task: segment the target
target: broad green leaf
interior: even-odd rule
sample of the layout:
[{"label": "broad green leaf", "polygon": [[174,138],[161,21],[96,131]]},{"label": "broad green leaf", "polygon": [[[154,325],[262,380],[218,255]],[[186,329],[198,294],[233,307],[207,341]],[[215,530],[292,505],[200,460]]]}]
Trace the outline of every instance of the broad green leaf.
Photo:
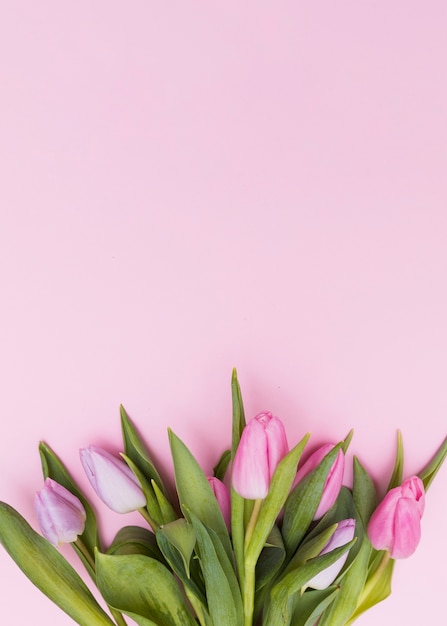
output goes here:
[{"label": "broad green leaf", "polygon": [[395,462],[393,470],[387,490],[388,491],[398,486],[402,483],[403,470],[404,462],[404,453],[402,440],[402,436],[400,431],[398,431],[397,436],[397,445]]},{"label": "broad green leaf", "polygon": [[332,586],[322,590],[312,590],[310,589],[303,594],[296,594],[293,603],[292,615],[290,625],[293,626],[314,626],[325,609],[332,603],[339,592],[338,587]]},{"label": "broad green leaf", "polygon": [[317,558],[311,560],[285,575],[273,586],[270,596],[270,601],[268,604],[265,618],[263,621],[263,626],[288,626],[291,621],[294,596],[316,575],[334,563],[348,550],[354,545],[355,539],[345,545]]},{"label": "broad green leaf", "polygon": [[281,566],[285,558],[285,550],[284,545],[280,531],[278,527],[274,525],[267,539],[256,564],[256,590],[258,591],[274,578]]},{"label": "broad green leaf", "polygon": [[227,529],[219,506],[213,492],[203,471],[185,444],[169,429],[169,437],[174,467],[176,485],[180,504],[182,510],[189,510],[195,515],[207,526],[215,531],[219,537],[228,555],[232,554],[231,545]]},{"label": "broad green leaf", "polygon": [[447,437],[433,458],[424,468],[418,475],[423,482],[425,490],[427,491],[432,482],[443,463],[447,455]]},{"label": "broad green leaf", "polygon": [[193,526],[185,518],[181,518],[163,526],[159,530],[159,534],[165,535],[168,540],[178,551],[183,561],[184,567],[188,577],[190,576],[190,562],[196,541],[196,536]]},{"label": "broad green leaf", "polygon": [[159,506],[163,522],[161,523],[166,524],[176,520],[178,516],[174,508],[171,503],[167,498],[156,482],[152,479],[151,484],[154,494]]},{"label": "broad green leaf", "polygon": [[157,560],[141,555],[126,555],[120,556],[104,554],[97,552],[96,563],[98,586],[103,596],[109,605],[133,618],[141,626],[151,624],[158,626],[196,626],[196,622],[192,615],[172,573]]},{"label": "broad green leaf", "polygon": [[163,557],[157,544],[155,535],[147,529],[137,526],[126,526],[119,530],[107,551],[107,554],[116,555],[120,555],[139,554],[151,557],[163,562]]},{"label": "broad green leaf", "polygon": [[225,450],[222,454],[217,464],[213,469],[213,473],[215,477],[222,481],[223,481],[229,464],[231,460],[231,450]]},{"label": "broad green leaf", "polygon": [[336,598],[324,612],[320,619],[319,626],[345,626],[345,625],[355,610],[365,582],[370,552],[370,543],[365,539],[361,544],[360,548],[355,558],[344,572],[334,582],[339,586],[340,591]]},{"label": "broad green leaf", "polygon": [[240,590],[232,564],[225,551],[217,534],[211,529],[206,527],[193,513],[189,512],[197,539],[196,552],[199,558],[205,584],[208,607],[211,618],[215,625],[240,626],[243,622],[243,611]]},{"label": "broad green leaf", "polygon": [[18,512],[5,503],[0,503],[0,541],[12,558],[36,587],[37,587],[76,622],[81,626],[113,626],[113,622],[98,604],[86,585],[72,567],[57,550],[45,539],[35,532]]},{"label": "broad green leaf", "polygon": [[377,503],[377,498],[374,484],[371,478],[361,464],[357,457],[354,456],[353,465],[353,497],[354,503],[362,521],[365,526],[366,527]]},{"label": "broad green leaf", "polygon": [[246,551],[245,557],[246,561],[251,562],[254,566],[267,540],[269,534],[282,508],[292,486],[296,475],[297,466],[303,451],[311,434],[307,434],[279,463],[273,475],[268,494],[262,505],[256,525]]},{"label": "broad green leaf", "polygon": [[327,477],[331,468],[342,445],[341,442],[331,450],[323,459],[320,464],[300,481],[289,495],[285,503],[282,529],[282,533],[287,552],[290,557],[293,554],[304,537],[312,521],[322,496]]},{"label": "broad green leaf", "polygon": [[152,460],[146,447],[122,405],[120,407],[121,423],[125,454],[132,460],[134,464],[138,467],[149,483],[153,480],[157,483],[165,494],[165,489],[161,478]]},{"label": "broad green leaf", "polygon": [[[99,546],[99,542],[97,524],[95,514],[92,507],[67,470],[62,462],[49,446],[40,441],[39,450],[44,478],[48,477],[56,481],[67,489],[81,501],[86,512],[86,521],[84,531],[80,538],[90,556],[92,561],[94,561],[95,548]],[[75,544],[72,544],[88,571],[90,575],[94,578],[94,572],[89,562]]]},{"label": "broad green leaf", "polygon": [[233,417],[232,422],[232,445],[231,458],[234,459],[241,436],[246,424],[241,391],[238,380],[236,370],[234,367],[232,374],[231,386],[232,394]]},{"label": "broad green leaf", "polygon": [[[395,561],[391,558],[386,564],[376,582],[369,590],[367,586],[367,582],[361,596],[360,601],[355,610],[345,625],[348,626],[354,622],[363,612],[387,598],[391,593],[391,584]],[[380,552],[376,554],[381,558],[384,554]]]}]

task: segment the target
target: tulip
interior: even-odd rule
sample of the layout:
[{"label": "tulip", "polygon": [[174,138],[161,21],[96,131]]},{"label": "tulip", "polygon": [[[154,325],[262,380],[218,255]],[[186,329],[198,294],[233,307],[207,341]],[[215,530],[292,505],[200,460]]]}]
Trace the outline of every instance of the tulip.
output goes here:
[{"label": "tulip", "polygon": [[125,462],[102,449],[95,446],[91,446],[80,450],[81,463],[93,488],[104,503],[117,513],[127,513],[146,506],[146,498],[136,477]]},{"label": "tulip", "polygon": [[230,530],[231,524],[231,505],[230,494],[228,489],[224,483],[218,479],[214,477],[208,477],[208,481],[220,508],[226,525],[228,530]]},{"label": "tulip", "polygon": [[46,478],[43,488],[36,493],[34,504],[39,525],[43,536],[55,546],[76,541],[78,535],[82,534],[84,530],[86,517],[85,509],[79,499],[64,487],[50,478]]},{"label": "tulip", "polygon": [[[345,458],[342,450],[339,450],[338,454],[330,470],[325,483],[321,500],[316,511],[313,519],[318,521],[333,505],[337,498],[341,488],[343,479]],[[334,444],[325,444],[318,449],[312,454],[298,471],[295,480],[295,485],[299,483],[303,478],[319,465],[323,459],[333,448]]]},{"label": "tulip", "polygon": [[420,521],[424,512],[425,500],[424,486],[422,480],[416,475],[404,481],[401,486],[399,486],[390,490],[371,516],[368,527],[368,535],[372,545],[377,550],[388,550],[393,559],[407,558],[415,551],[419,543],[421,535]]},{"label": "tulip", "polygon": [[[337,527],[334,533],[326,545],[320,553],[319,556],[326,554],[350,542],[354,538],[356,519],[346,519],[339,522]],[[308,582],[306,586],[316,589],[322,590],[331,585],[340,572],[344,565],[348,556],[348,550],[334,563],[322,571],[317,574]]]},{"label": "tulip", "polygon": [[243,431],[234,460],[232,474],[232,483],[236,492],[244,498],[249,499],[264,499],[267,495],[272,477],[279,462],[288,453],[288,446],[284,426],[280,419],[274,416],[269,411],[258,415],[247,424]]}]

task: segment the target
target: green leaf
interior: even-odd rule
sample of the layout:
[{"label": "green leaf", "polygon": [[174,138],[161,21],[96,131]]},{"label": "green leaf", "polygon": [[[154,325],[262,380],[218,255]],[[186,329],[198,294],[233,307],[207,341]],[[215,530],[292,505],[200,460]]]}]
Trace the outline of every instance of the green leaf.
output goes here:
[{"label": "green leaf", "polygon": [[[59,483],[79,499],[83,505],[86,512],[86,521],[84,531],[80,538],[91,557],[92,561],[94,561],[95,548],[99,546],[98,529],[95,514],[92,507],[67,470],[62,462],[49,446],[43,442],[39,442],[39,450],[44,478],[48,477]],[[81,551],[77,548],[76,544],[72,544],[91,576],[94,578],[94,572],[90,564]]]},{"label": "green leaf", "polygon": [[18,512],[5,503],[0,503],[0,541],[13,559],[35,586],[47,596],[81,626],[110,626],[114,624],[96,601],[84,582],[59,552],[45,539],[35,532]]},{"label": "green leaf", "polygon": [[165,535],[168,540],[178,551],[183,561],[184,567],[188,577],[190,576],[190,562],[196,541],[196,537],[193,526],[185,518],[180,518],[160,528],[159,533]]},{"label": "green leaf", "polygon": [[393,470],[387,490],[388,491],[398,486],[402,483],[403,470],[404,462],[404,453],[402,440],[402,436],[400,431],[398,431],[397,436],[397,444],[396,457],[394,466]]},{"label": "green leaf", "polygon": [[307,434],[280,462],[277,467],[272,478],[268,494],[262,505],[256,525],[246,550],[245,559],[249,562],[255,564],[258,558],[270,532],[282,508],[292,486],[296,475],[297,466],[303,451],[311,434]]},{"label": "green leaf", "polygon": [[243,404],[240,386],[238,381],[236,369],[234,367],[232,374],[231,386],[232,394],[233,415],[232,426],[232,445],[231,458],[234,459],[241,436],[246,424]]},{"label": "green leaf", "polygon": [[263,626],[287,626],[290,624],[293,608],[293,600],[295,595],[316,575],[334,563],[348,550],[354,545],[355,539],[343,546],[309,561],[283,576],[280,579],[273,587],[270,595],[271,599],[267,607],[266,616],[263,622]]},{"label": "green leaf", "polygon": [[285,558],[285,550],[284,545],[280,531],[278,527],[274,525],[267,539],[264,547],[260,555],[256,565],[256,590],[258,591],[274,578],[281,566]]},{"label": "green leaf", "polygon": [[162,524],[166,524],[171,522],[178,518],[178,516],[174,508],[168,499],[158,485],[153,479],[151,485],[161,513]]},{"label": "green leaf", "polygon": [[360,548],[354,559],[348,567],[334,582],[339,586],[340,592],[332,603],[324,612],[320,619],[319,626],[344,626],[356,608],[361,593],[365,582],[370,552],[370,546],[369,541],[365,540],[361,542]]},{"label": "green leaf", "polygon": [[152,479],[157,483],[164,493],[166,493],[162,480],[142,440],[122,405],[121,404],[120,409],[121,423],[125,455],[130,458],[139,469],[145,477],[149,484]]},{"label": "green leaf", "polygon": [[195,620],[189,611],[186,601],[181,592],[172,573],[157,560],[141,555],[126,555],[120,556],[104,554],[97,552],[96,563],[98,586],[103,596],[109,605],[131,617],[142,626],[152,625],[161,626],[196,626]]},{"label": "green leaf", "polygon": [[302,595],[297,593],[294,599],[293,604],[292,616],[290,626],[314,626],[325,609],[332,603],[339,592],[339,588],[332,586],[322,590],[308,590]]},{"label": "green leaf", "polygon": [[199,558],[205,584],[207,601],[210,615],[214,625],[239,626],[243,623],[243,611],[240,590],[232,564],[217,534],[211,529],[206,527],[193,512],[189,512],[197,539],[196,552]]},{"label": "green leaf", "polygon": [[422,481],[424,485],[425,490],[427,491],[432,482],[443,463],[447,455],[447,437],[433,458],[424,468],[424,469],[420,471],[418,475]]},{"label": "green leaf", "polygon": [[[364,591],[361,596],[361,599],[346,625],[347,626],[351,624],[365,611],[387,598],[391,593],[391,584],[395,561],[390,559],[377,578],[375,583],[368,591],[367,584],[365,586]],[[377,552],[376,557],[373,562],[372,575],[377,568],[383,556],[383,552]]]},{"label": "green leaf", "polygon": [[354,434],[354,430],[352,429],[351,429],[345,439],[342,443],[342,449],[344,454],[346,455],[347,452],[352,439]]},{"label": "green leaf", "polygon": [[116,555],[120,555],[139,554],[151,557],[163,562],[163,558],[156,541],[155,535],[147,529],[137,526],[126,526],[119,530],[107,551],[107,554]]},{"label": "green leaf", "polygon": [[231,544],[225,523],[217,501],[205,475],[186,445],[169,429],[169,437],[174,466],[175,478],[177,490],[181,507],[186,517],[188,517],[185,511],[189,510],[195,515],[207,526],[215,531],[219,537],[228,555],[232,554]]},{"label": "green leaf", "polygon": [[231,460],[231,450],[225,450],[222,454],[217,464],[213,469],[213,473],[215,477],[222,481],[223,481],[229,464]]},{"label": "green leaf", "polygon": [[293,554],[305,535],[312,521],[322,496],[327,477],[331,468],[342,445],[342,442],[331,450],[323,459],[318,466],[303,478],[296,486],[287,498],[284,508],[284,512],[282,532],[287,552],[290,557]]},{"label": "green leaf", "polygon": [[354,503],[362,521],[365,526],[366,527],[373,512],[377,504],[377,498],[374,484],[371,478],[359,461],[357,457],[354,456],[353,463],[353,495]]},{"label": "green leaf", "polygon": [[150,519],[150,524],[153,530],[155,531],[157,527],[163,523],[162,516],[158,502],[153,491],[152,484],[148,481],[143,473],[130,457],[123,453],[119,454],[137,478],[138,482],[142,489],[146,500],[146,506]]}]

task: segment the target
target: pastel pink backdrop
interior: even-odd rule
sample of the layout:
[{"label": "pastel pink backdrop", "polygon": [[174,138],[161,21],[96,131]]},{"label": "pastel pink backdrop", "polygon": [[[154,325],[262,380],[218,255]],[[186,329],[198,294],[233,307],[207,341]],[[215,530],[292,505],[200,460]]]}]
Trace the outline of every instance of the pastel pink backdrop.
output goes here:
[{"label": "pastel pink backdrop", "polygon": [[[285,420],[291,442],[311,430],[314,444],[342,438],[352,426],[356,430],[352,445],[383,491],[392,465],[397,427],[402,429],[407,454],[406,475],[418,471],[446,435],[447,391],[445,380],[447,362],[446,233],[447,51],[445,2],[149,2],[5,1],[0,9],[1,315],[2,454],[0,458],[0,498],[13,504],[36,526],[31,499],[41,484],[37,442],[44,438],[60,455],[90,496],[78,459],[78,448],[92,443],[120,449],[119,404],[123,402],[168,474],[170,470],[166,432],[168,424],[192,448],[208,472],[229,440],[231,367],[238,368],[248,416],[268,408]],[[429,493],[420,548],[410,560],[397,563],[392,597],[357,621],[359,626],[437,623],[444,613],[446,545],[445,535],[447,471],[443,468]],[[9,624],[73,624],[26,580],[2,549],[0,553],[1,617]],[[136,517],[120,517],[97,505],[106,537]]]}]

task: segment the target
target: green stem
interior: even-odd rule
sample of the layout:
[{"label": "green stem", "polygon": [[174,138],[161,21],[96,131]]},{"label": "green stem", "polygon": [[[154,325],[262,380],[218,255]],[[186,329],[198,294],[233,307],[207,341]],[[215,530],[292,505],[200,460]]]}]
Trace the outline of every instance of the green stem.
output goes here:
[{"label": "green stem", "polygon": [[378,566],[369,579],[367,580],[359,598],[358,605],[359,606],[364,602],[379,581],[382,575],[390,560],[391,556],[389,551],[386,551],[383,556]]},{"label": "green stem", "polygon": [[254,504],[250,519],[246,528],[244,546],[244,581],[243,590],[244,612],[244,626],[252,626],[253,622],[255,591],[255,571],[256,561],[248,560],[247,555],[248,547],[250,543],[263,502],[263,499],[256,499]]},{"label": "green stem", "polygon": [[146,508],[143,507],[138,509],[138,511],[147,522],[154,532],[159,528],[158,524],[152,519],[148,512]]}]

